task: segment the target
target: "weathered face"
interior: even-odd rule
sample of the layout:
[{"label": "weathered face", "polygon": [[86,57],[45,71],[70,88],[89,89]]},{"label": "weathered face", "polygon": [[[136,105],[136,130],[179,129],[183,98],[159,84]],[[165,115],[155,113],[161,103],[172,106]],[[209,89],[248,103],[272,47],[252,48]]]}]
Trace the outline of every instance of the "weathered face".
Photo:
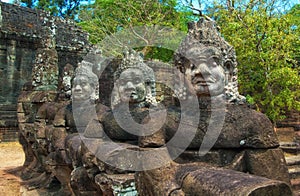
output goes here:
[{"label": "weathered face", "polygon": [[199,54],[195,55],[190,60],[191,63],[187,69],[187,70],[190,75],[190,77],[191,83],[194,88],[194,89],[198,96],[217,96],[223,93],[224,92],[225,82],[225,71],[218,61],[218,59],[213,55],[197,53]]},{"label": "weathered face", "polygon": [[84,101],[90,99],[91,96],[94,90],[93,86],[91,86],[90,82],[89,84],[89,80],[86,76],[81,75],[77,76],[73,79],[72,88],[72,94],[73,100],[78,101]]},{"label": "weathered face", "polygon": [[144,76],[141,70],[132,68],[130,68],[122,72],[117,82],[119,95],[122,102],[137,103],[139,103],[145,100],[146,94],[146,88],[144,80]]}]

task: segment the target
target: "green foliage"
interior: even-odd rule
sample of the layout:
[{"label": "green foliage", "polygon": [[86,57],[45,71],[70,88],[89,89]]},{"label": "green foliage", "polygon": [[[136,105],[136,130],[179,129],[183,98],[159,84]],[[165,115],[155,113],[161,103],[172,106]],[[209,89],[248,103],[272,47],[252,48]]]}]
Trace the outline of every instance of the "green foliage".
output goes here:
[{"label": "green foliage", "polygon": [[287,14],[290,16],[292,24],[292,33],[297,34],[299,39],[297,40],[296,41],[293,45],[295,49],[294,56],[294,60],[295,58],[298,62],[298,67],[300,64],[300,19],[299,21],[300,15],[300,4],[298,4],[293,7],[292,8]]},{"label": "green foliage", "polygon": [[[171,50],[166,48],[158,47],[149,47],[151,51],[152,52],[148,52],[144,58],[150,60],[154,59],[158,59],[162,61],[163,62],[170,62],[170,59],[174,58],[173,57],[174,51]],[[141,48],[135,48],[135,50],[140,51],[144,50],[143,49],[143,47],[139,47]]]},{"label": "green foliage", "polygon": [[251,104],[249,105],[254,105],[255,103],[254,99],[252,99],[254,98],[249,95],[246,95],[246,99],[247,103]]},{"label": "green foliage", "polygon": [[[156,43],[160,32],[165,31],[161,28],[153,31],[154,28],[167,27],[186,32],[187,28],[186,24],[188,20],[188,16],[192,16],[191,12],[178,11],[175,7],[177,6],[176,0],[96,0],[94,4],[85,7],[85,9],[80,13],[79,17],[80,21],[79,25],[90,34],[90,41],[95,44],[102,42],[107,37],[106,44],[103,48],[105,50],[109,49],[106,47],[122,45],[124,41],[133,42],[136,40],[125,40],[130,39],[128,35],[129,34],[141,42],[135,45],[143,45],[147,47],[138,47],[144,54],[146,58],[159,57],[159,52],[167,52],[161,59],[165,61],[169,60],[172,58],[167,49],[149,47]],[[118,33],[118,39],[123,36],[125,38],[121,40],[107,38],[108,36],[112,37],[116,35]],[[171,36],[177,32],[169,32],[170,37]],[[176,42],[176,40],[169,40],[169,42]],[[122,31],[127,31],[125,32],[122,36]],[[117,51],[110,51],[113,53]],[[165,42],[167,40],[161,40]]]},{"label": "green foliage", "polygon": [[81,2],[85,2],[87,1],[79,0],[20,0],[16,0],[15,4],[16,3],[31,8],[35,8],[40,9],[51,12],[51,15],[58,16],[65,18],[67,18],[76,19],[76,15],[77,15],[80,9],[80,4]]},{"label": "green foliage", "polygon": [[210,8],[211,17],[215,18],[218,24],[221,28],[221,32],[227,41],[233,45],[236,50],[239,66],[239,78],[240,90],[242,94],[248,95],[250,101],[256,104],[259,110],[267,114],[273,120],[281,119],[285,117],[285,112],[292,109],[300,110],[300,102],[299,98],[300,92],[300,86],[299,69],[296,59],[299,55],[300,48],[299,41],[299,23],[300,19],[299,14],[299,5],[293,7],[289,13],[284,10],[279,10],[274,6],[281,2],[274,0],[270,1],[235,1],[239,4],[216,4]]}]

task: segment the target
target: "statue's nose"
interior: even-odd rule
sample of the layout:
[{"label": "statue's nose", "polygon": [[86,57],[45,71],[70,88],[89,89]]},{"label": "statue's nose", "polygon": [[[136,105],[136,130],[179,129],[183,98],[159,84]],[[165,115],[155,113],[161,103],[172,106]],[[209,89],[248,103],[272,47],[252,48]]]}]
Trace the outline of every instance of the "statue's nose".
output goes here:
[{"label": "statue's nose", "polygon": [[129,80],[126,84],[126,89],[134,89],[134,86],[132,82],[130,81]]},{"label": "statue's nose", "polygon": [[74,90],[77,91],[81,91],[82,89],[80,85],[75,85]]},{"label": "statue's nose", "polygon": [[205,63],[201,63],[197,65],[195,69],[194,68],[192,72],[196,75],[197,74],[201,74],[203,76],[210,75],[211,73],[211,72],[208,65]]}]

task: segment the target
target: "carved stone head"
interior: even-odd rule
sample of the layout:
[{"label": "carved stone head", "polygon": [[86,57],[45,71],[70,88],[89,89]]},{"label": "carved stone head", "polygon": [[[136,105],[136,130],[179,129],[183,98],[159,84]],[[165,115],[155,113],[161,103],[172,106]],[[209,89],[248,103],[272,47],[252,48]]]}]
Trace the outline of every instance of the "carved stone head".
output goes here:
[{"label": "carved stone head", "polygon": [[123,102],[127,102],[135,104],[139,104],[140,106],[144,106],[155,103],[155,79],[153,70],[144,63],[141,55],[132,50],[124,52],[124,57],[122,61],[114,74],[115,87],[114,93],[112,98],[113,102],[113,106]]},{"label": "carved stone head", "polygon": [[97,93],[99,88],[98,79],[97,75],[92,72],[92,67],[91,63],[84,61],[82,61],[78,68],[76,68],[75,72],[75,76],[72,81],[72,100],[77,101],[81,101],[94,100],[98,99],[98,93]]},{"label": "carved stone head", "polygon": [[220,35],[214,21],[202,18],[197,22],[189,23],[189,31],[187,37],[185,38],[176,52],[174,58],[176,67],[183,73],[185,74],[195,91],[198,97],[202,97],[206,96],[213,97],[225,95],[228,102],[243,102],[244,98],[238,94],[237,75],[237,63],[234,49]]}]

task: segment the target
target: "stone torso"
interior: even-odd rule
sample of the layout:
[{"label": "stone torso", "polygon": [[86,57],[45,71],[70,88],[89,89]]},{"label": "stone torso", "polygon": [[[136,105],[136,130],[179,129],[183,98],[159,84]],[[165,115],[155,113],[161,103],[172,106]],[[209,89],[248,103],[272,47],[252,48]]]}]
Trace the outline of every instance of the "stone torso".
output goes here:
[{"label": "stone torso", "polygon": [[[218,149],[227,148],[271,148],[279,146],[278,140],[274,131],[272,124],[268,118],[263,114],[255,111],[251,109],[244,105],[231,105],[227,104],[226,111],[216,111],[219,112],[226,112],[225,117],[221,131],[216,142],[212,148]],[[193,126],[198,126],[197,131],[195,136],[188,148],[189,149],[199,149],[199,148],[203,141],[203,139],[206,134],[208,130],[209,123],[214,123],[214,120],[211,115],[212,111],[202,109],[200,113],[199,125],[190,125]],[[173,109],[169,113],[169,118],[166,127],[166,138],[168,142],[175,133],[177,129],[176,128],[180,120],[180,109]],[[216,126],[210,126],[213,128],[208,131],[216,131],[212,129]]]},{"label": "stone torso", "polygon": [[[127,141],[125,140],[132,141],[136,141],[138,140],[138,136],[130,133],[123,129],[116,121],[113,113],[115,112],[120,113],[126,115],[124,112],[127,109],[123,108],[126,106],[119,106],[109,112],[103,117],[102,122],[104,129],[105,132],[110,139],[120,141]],[[148,108],[142,107],[143,108],[138,107],[134,107],[129,109],[130,113],[128,114],[127,115],[131,115],[131,116],[135,122],[141,124],[146,117],[147,117],[149,113]]]}]

